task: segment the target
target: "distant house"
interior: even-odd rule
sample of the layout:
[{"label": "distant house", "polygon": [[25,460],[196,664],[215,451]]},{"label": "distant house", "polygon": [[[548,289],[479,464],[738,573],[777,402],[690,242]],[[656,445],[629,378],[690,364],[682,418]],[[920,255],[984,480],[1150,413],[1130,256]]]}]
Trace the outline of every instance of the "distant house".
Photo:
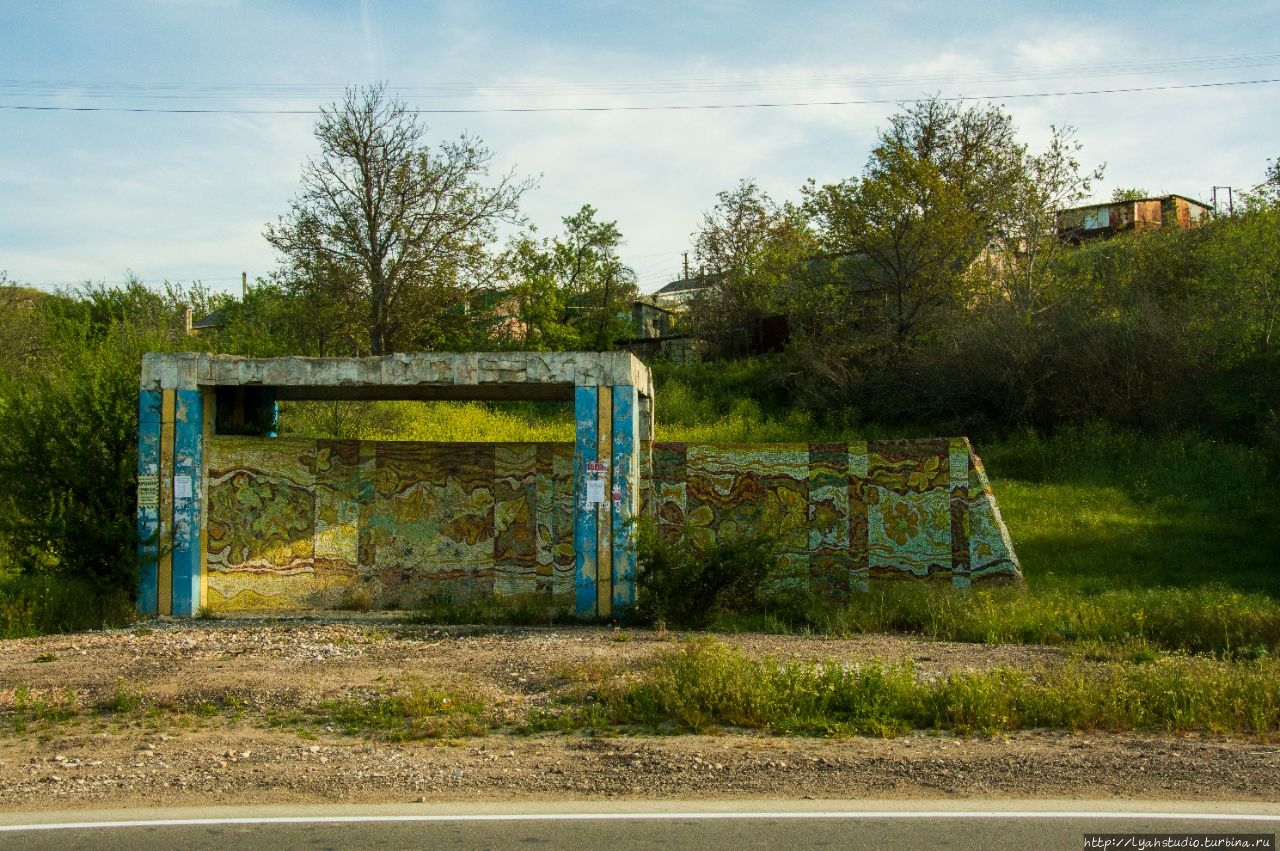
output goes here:
[{"label": "distant house", "polygon": [[1144,232],[1168,226],[1184,229],[1198,226],[1208,219],[1212,209],[1207,205],[1182,195],[1172,194],[1157,197],[1097,204],[1060,210],[1057,214],[1057,225],[1059,236],[1074,243],[1127,231]]},{"label": "distant house", "polygon": [[187,328],[188,334],[198,334],[203,332],[216,330],[222,326],[225,320],[225,315],[223,310],[216,310],[211,313],[197,320],[191,322]]},{"label": "distant house", "polygon": [[708,288],[713,285],[716,279],[717,275],[699,275],[695,277],[677,280],[668,284],[651,294],[650,300],[653,304],[673,312],[678,312],[699,292]]},{"label": "distant house", "polygon": [[652,339],[669,336],[675,333],[675,311],[658,305],[649,300],[637,300],[632,302],[632,323],[636,338],[643,339]]},{"label": "distant house", "polygon": [[521,317],[521,302],[508,287],[482,287],[471,293],[465,301],[451,309],[452,313],[460,313],[471,318],[472,322],[480,322],[487,325],[487,335],[492,338],[503,340],[520,340],[528,334],[528,325]]}]

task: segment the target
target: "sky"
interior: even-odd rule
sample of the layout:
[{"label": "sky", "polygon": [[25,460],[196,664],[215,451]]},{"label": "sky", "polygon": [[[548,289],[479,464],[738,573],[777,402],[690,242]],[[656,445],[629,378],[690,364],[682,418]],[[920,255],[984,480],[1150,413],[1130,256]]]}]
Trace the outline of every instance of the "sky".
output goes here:
[{"label": "sky", "polygon": [[303,163],[320,150],[313,134],[317,108],[340,100],[346,87],[381,82],[423,116],[429,145],[469,134],[493,153],[493,170],[537,179],[521,208],[541,237],[556,234],[563,218],[590,203],[625,236],[623,255],[646,292],[680,277],[682,256],[717,194],[752,178],[777,201],[798,200],[805,181],[834,182],[860,175],[879,131],[906,102],[934,95],[1003,106],[1033,149],[1043,146],[1055,125],[1076,127],[1085,166],[1106,163],[1097,201],[1122,186],[1209,200],[1213,187],[1252,188],[1280,149],[1280,0],[1137,3],[1095,2],[800,2],[621,0],[566,2],[332,0],[0,0],[0,268],[10,280],[47,289],[137,277],[151,285],[200,281],[216,291],[239,292],[241,273],[265,277],[279,262],[261,234],[297,194]]}]

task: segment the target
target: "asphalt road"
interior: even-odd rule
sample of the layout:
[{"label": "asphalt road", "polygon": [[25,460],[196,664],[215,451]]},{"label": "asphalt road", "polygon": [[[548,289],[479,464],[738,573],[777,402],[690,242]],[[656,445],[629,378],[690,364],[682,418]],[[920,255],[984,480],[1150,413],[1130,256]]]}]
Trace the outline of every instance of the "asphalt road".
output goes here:
[{"label": "asphalt road", "polygon": [[1188,840],[1214,834],[1247,834],[1269,838],[1273,849],[1280,826],[1280,804],[1198,805],[1186,802],[906,801],[736,801],[534,805],[414,805],[395,807],[313,807],[90,813],[0,814],[0,849],[196,849],[267,848],[276,849],[520,848],[697,849],[701,851],[743,851],[791,849],[1084,849],[1085,834],[1172,834]]}]

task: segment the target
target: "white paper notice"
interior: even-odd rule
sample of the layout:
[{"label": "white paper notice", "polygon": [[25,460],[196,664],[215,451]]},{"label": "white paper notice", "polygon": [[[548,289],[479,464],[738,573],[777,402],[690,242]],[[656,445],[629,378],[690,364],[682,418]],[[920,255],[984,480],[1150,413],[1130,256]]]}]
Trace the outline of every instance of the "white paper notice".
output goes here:
[{"label": "white paper notice", "polygon": [[605,496],[604,483],[603,479],[593,479],[587,479],[586,486],[586,500],[587,504],[601,504],[605,502]]},{"label": "white paper notice", "polygon": [[193,497],[193,478],[189,475],[176,475],[174,478],[174,499],[189,499]]}]

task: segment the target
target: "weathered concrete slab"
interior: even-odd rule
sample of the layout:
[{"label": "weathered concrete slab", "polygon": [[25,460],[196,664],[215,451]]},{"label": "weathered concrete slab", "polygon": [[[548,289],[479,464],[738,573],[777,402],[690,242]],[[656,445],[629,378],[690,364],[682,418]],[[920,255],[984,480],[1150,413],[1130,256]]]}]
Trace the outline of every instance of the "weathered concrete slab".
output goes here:
[{"label": "weathered concrete slab", "polygon": [[483,399],[497,401],[508,399],[571,399],[576,386],[634,386],[641,397],[652,398],[652,383],[648,367],[628,352],[509,352],[429,353],[397,353],[370,358],[252,358],[202,353],[148,353],[143,358],[141,386],[144,390],[183,389],[223,386],[262,386],[275,388],[278,399],[406,399],[433,400]]}]

